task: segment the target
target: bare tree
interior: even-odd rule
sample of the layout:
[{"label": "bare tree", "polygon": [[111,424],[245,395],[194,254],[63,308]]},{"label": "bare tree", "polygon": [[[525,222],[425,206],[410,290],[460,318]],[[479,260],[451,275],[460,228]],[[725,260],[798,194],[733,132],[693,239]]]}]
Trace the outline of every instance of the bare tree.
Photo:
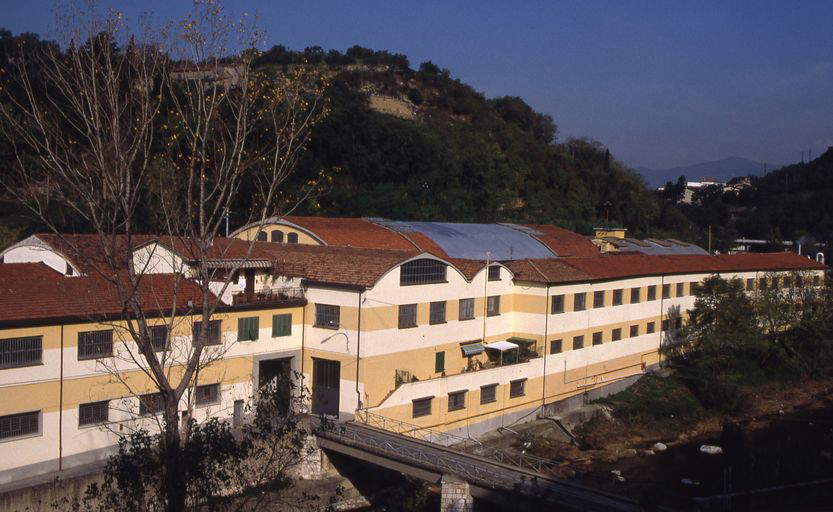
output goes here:
[{"label": "bare tree", "polygon": [[[179,23],[158,30],[146,23],[131,28],[119,12],[100,16],[95,10],[70,9],[58,16],[63,49],[55,45],[34,53],[23,48],[4,71],[0,104],[1,133],[12,146],[16,158],[12,176],[4,182],[8,192],[60,237],[70,257],[84,260],[88,273],[102,280],[123,311],[114,321],[124,328],[123,355],[150,377],[164,405],[161,433],[164,457],[164,493],[166,510],[183,510],[186,497],[181,485],[182,463],[178,405],[186,391],[194,386],[199,369],[223,354],[206,354],[208,328],[202,328],[185,350],[156,352],[148,319],[164,315],[170,333],[181,315],[198,315],[207,327],[234,275],[249,259],[254,241],[224,269],[208,263],[226,258],[215,242],[228,211],[238,203],[242,190],[252,199],[248,222],[261,223],[274,213],[282,184],[294,169],[315,124],[327,113],[322,93],[327,84],[309,68],[297,67],[289,75],[255,70],[252,65],[262,35],[252,23],[229,21],[218,2],[197,3],[194,12]],[[141,240],[136,233],[139,215],[154,215],[161,243],[174,248],[188,260],[159,301],[149,289],[147,270],[134,262],[133,250]],[[61,236],[50,214],[57,204],[81,219],[91,234],[81,248],[77,238]],[[190,294],[196,286],[199,296],[186,307],[179,305],[187,287]]]}]

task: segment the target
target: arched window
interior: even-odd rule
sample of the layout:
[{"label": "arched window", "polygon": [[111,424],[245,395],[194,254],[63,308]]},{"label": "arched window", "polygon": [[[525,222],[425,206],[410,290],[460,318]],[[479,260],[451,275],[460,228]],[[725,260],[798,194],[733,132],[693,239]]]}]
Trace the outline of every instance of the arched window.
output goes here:
[{"label": "arched window", "polygon": [[283,243],[284,239],[284,233],[280,230],[273,230],[271,233],[271,242],[276,243]]},{"label": "arched window", "polygon": [[260,241],[267,241],[267,237],[266,232],[262,231],[259,231],[257,235],[257,240]]},{"label": "arched window", "polygon": [[296,233],[288,233],[287,236],[287,243],[292,244],[297,244],[298,242],[298,234]]},{"label": "arched window", "polygon": [[443,262],[427,258],[423,258],[405,263],[400,268],[400,285],[411,285],[424,284],[443,283],[447,281],[446,277],[447,265]]}]

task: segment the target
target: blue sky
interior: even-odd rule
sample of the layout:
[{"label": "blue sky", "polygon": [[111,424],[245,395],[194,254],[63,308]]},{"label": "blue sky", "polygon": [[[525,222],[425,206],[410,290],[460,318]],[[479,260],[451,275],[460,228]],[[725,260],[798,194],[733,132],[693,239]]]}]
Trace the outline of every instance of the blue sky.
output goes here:
[{"label": "blue sky", "polygon": [[[298,2],[240,0],[226,3],[229,12],[257,14],[266,30],[268,42],[298,49],[313,45],[343,50],[354,44],[407,54],[414,68],[428,58],[490,97],[502,95],[520,95],[537,110],[550,113],[559,125],[561,139],[571,136],[589,136],[608,146],[616,157],[633,166],[669,167],[737,155],[774,164],[799,161],[802,149],[818,154],[833,143],[833,1],[638,1],[514,2],[498,1],[344,2],[309,0]],[[26,31],[49,35],[54,24],[52,0],[0,0],[3,14],[0,24],[16,33]],[[131,18],[148,11],[159,20],[180,17],[190,9],[189,0],[102,1],[100,5],[116,7]]]}]

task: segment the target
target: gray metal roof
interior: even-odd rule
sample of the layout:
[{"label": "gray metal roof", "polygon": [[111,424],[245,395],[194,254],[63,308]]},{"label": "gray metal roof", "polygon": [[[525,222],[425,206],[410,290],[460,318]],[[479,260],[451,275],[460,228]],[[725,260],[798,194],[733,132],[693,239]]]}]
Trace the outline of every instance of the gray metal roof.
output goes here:
[{"label": "gray metal roof", "polygon": [[652,255],[706,255],[709,253],[700,247],[695,245],[671,239],[662,240],[656,239],[639,240],[639,245],[632,239],[619,239],[620,244],[616,244],[620,251],[624,251],[637,252]]},{"label": "gray metal roof", "polygon": [[452,258],[483,260],[487,258],[494,261],[502,261],[535,258],[551,258],[557,255],[525,230],[519,230],[515,225],[426,222],[394,221],[383,219],[374,219],[375,222],[404,233],[413,232],[421,233],[434,241]]}]

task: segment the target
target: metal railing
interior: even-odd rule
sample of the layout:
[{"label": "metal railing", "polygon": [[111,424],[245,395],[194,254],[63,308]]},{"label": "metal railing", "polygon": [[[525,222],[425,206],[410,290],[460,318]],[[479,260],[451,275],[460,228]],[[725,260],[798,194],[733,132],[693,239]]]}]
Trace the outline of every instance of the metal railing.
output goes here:
[{"label": "metal railing", "polygon": [[427,442],[444,446],[460,452],[468,453],[504,464],[526,470],[544,474],[560,464],[556,461],[551,460],[520,452],[505,451],[487,446],[476,439],[459,436],[408,423],[403,421],[389,418],[369,411],[365,409],[357,415],[356,420],[368,426]]},{"label": "metal railing", "polygon": [[303,288],[296,288],[287,287],[274,289],[266,288],[255,292],[249,293],[244,291],[238,292],[232,294],[232,302],[234,305],[279,303],[291,300],[304,299],[305,297]]}]

